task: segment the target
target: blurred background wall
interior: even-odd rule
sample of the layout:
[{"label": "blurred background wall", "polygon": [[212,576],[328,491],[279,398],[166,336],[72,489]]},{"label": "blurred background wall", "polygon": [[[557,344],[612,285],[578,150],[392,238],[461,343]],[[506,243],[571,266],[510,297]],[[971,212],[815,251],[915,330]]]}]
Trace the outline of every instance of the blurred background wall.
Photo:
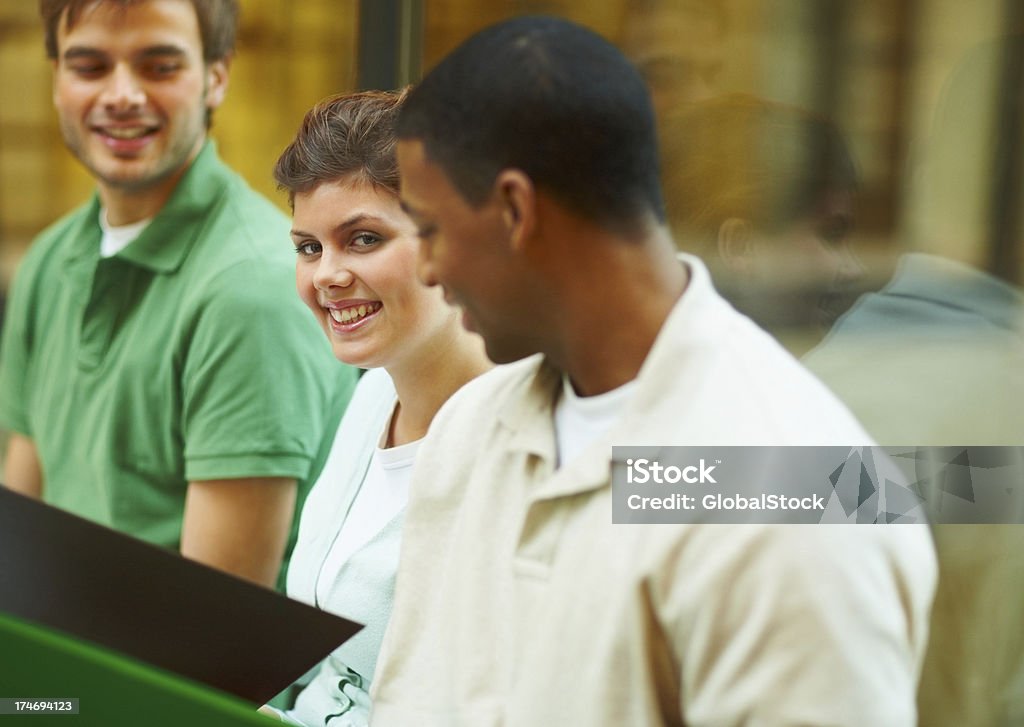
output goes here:
[{"label": "blurred background wall", "polygon": [[[217,114],[214,134],[226,159],[256,187],[284,206],[270,179],[270,168],[308,107],[323,96],[367,86],[397,86],[416,77],[472,32],[505,16],[539,12],[560,14],[588,25],[620,45],[636,61],[651,84],[667,148],[687,138],[688,108],[729,95],[809,115],[835,129],[849,154],[857,183],[849,230],[842,233],[862,266],[861,283],[884,279],[894,257],[910,249],[935,251],[1018,283],[1021,277],[1022,115],[1021,44],[997,41],[1020,28],[1023,4],[1014,0],[637,0],[491,0],[242,0],[242,25],[227,104]],[[0,283],[5,284],[32,236],[88,195],[92,184],[63,147],[50,103],[50,77],[33,0],[1,0],[0,21]],[[667,154],[664,172],[669,204],[683,247],[700,248],[703,243],[687,238],[687,212],[677,213],[672,194],[692,200],[702,193]],[[756,171],[724,158],[712,172],[749,178],[778,170]],[[781,256],[772,277],[805,274]],[[780,330],[807,324],[781,316]]]}]

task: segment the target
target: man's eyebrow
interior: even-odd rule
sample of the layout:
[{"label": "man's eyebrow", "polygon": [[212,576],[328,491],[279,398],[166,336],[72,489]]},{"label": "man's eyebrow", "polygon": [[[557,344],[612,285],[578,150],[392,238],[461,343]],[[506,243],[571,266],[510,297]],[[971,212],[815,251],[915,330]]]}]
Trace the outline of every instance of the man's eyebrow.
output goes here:
[{"label": "man's eyebrow", "polygon": [[[143,58],[172,56],[183,57],[187,55],[185,49],[171,44],[164,44],[145,47],[135,55]],[[61,55],[66,62],[78,58],[88,58],[105,57],[107,53],[97,48],[85,46],[71,46]]]},{"label": "man's eyebrow", "polygon": [[176,45],[164,44],[166,45],[157,45],[144,48],[138,55],[142,57],[165,56],[186,56],[186,50]]},{"label": "man's eyebrow", "polygon": [[91,58],[101,57],[107,55],[98,49],[84,46],[71,46],[62,53],[62,58],[66,61],[84,57]]}]

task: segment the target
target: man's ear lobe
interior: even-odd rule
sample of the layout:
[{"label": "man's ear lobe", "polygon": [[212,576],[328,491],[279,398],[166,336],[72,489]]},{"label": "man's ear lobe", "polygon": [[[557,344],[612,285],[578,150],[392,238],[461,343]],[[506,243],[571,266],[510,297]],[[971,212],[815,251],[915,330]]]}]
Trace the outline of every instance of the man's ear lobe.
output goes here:
[{"label": "man's ear lobe", "polygon": [[206,96],[206,105],[209,110],[215,110],[220,106],[225,97],[228,85],[230,65],[232,59],[229,57],[209,63],[206,68],[207,77]]},{"label": "man's ear lobe", "polygon": [[522,250],[533,233],[536,223],[536,192],[532,181],[523,171],[516,169],[505,169],[500,172],[495,181],[495,189],[501,212],[501,218],[506,231],[510,247],[515,251]]}]

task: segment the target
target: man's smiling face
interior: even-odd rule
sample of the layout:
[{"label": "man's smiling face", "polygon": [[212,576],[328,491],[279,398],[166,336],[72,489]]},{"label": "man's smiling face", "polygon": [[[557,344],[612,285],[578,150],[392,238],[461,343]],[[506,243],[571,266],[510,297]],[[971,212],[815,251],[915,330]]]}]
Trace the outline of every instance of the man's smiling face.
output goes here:
[{"label": "man's smiling face", "polygon": [[448,301],[462,308],[464,327],[483,336],[489,358],[498,363],[507,363],[541,351],[537,335],[543,323],[531,314],[531,298],[525,280],[522,255],[515,254],[509,243],[508,210],[498,195],[494,194],[477,207],[472,206],[454,187],[442,168],[427,157],[422,141],[401,139],[396,147],[401,176],[402,205],[416,224],[420,239],[418,275],[426,285],[441,285]]},{"label": "man's smiling face", "polygon": [[54,63],[54,100],[65,143],[102,186],[129,192],[145,191],[174,183],[198,152],[206,138],[207,114],[220,104],[227,84],[227,65],[222,61],[205,64],[199,25],[193,5],[187,0],[149,0],[126,6],[101,1],[86,7],[70,30],[62,17],[57,36],[58,55]]}]

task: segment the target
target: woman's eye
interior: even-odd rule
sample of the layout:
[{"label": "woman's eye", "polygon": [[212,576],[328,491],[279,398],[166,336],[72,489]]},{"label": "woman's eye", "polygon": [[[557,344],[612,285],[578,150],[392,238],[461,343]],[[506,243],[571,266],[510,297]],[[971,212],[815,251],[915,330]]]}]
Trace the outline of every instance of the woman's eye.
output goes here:
[{"label": "woman's eye", "polygon": [[316,255],[320,253],[322,249],[320,243],[309,241],[298,243],[295,247],[295,252],[301,256],[308,257]]},{"label": "woman's eye", "polygon": [[352,245],[357,248],[368,248],[377,244],[382,240],[379,236],[369,233],[359,233],[352,238]]}]

